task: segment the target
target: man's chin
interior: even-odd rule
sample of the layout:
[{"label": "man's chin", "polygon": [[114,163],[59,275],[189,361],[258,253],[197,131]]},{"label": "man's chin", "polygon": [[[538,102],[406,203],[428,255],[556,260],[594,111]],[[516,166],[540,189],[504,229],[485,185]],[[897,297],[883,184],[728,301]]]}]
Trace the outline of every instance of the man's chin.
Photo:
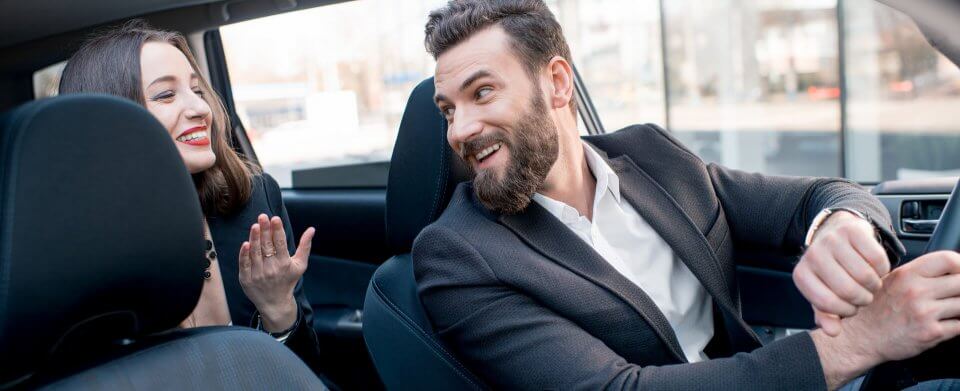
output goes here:
[{"label": "man's chin", "polygon": [[526,194],[518,188],[508,189],[508,184],[501,181],[500,178],[494,178],[478,175],[474,181],[474,192],[479,201],[488,209],[499,214],[509,215],[521,213],[526,209],[531,200],[532,194]]}]

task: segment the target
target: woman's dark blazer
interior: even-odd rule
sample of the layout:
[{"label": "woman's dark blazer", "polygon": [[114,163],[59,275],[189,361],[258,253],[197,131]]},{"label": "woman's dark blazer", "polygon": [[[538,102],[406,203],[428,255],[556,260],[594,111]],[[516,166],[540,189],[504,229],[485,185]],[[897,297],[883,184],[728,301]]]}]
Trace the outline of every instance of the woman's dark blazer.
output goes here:
[{"label": "woman's dark blazer", "polygon": [[[257,311],[253,303],[247,297],[240,286],[238,258],[240,246],[248,239],[251,226],[257,222],[257,216],[262,213],[272,216],[278,216],[283,220],[289,251],[293,255],[296,246],[289,218],[283,204],[279,187],[275,180],[267,174],[261,174],[253,177],[253,192],[247,204],[238,212],[230,216],[216,216],[208,217],[208,222],[218,257],[231,317],[235,325],[256,325]],[[299,307],[298,324],[296,328],[284,343],[317,373],[319,366],[319,349],[317,337],[313,328],[313,312],[302,287],[303,283],[302,278],[295,288],[294,295]]]}]

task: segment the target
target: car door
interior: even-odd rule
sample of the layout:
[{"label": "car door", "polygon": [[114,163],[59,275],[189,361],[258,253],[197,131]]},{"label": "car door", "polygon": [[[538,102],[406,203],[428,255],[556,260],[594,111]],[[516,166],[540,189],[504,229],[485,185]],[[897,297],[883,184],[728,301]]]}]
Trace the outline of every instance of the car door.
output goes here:
[{"label": "car door", "polygon": [[389,162],[399,123],[406,100],[415,85],[432,74],[432,61],[422,45],[422,28],[431,5],[416,1],[388,1],[362,0],[279,14],[221,27],[206,33],[204,39],[210,73],[232,116],[238,148],[278,181],[296,238],[309,226],[317,228],[308,269],[304,277],[304,288],[314,310],[316,331],[323,351],[323,373],[344,389],[383,389],[361,336],[364,293],[375,268],[391,256],[385,240],[385,198]]}]

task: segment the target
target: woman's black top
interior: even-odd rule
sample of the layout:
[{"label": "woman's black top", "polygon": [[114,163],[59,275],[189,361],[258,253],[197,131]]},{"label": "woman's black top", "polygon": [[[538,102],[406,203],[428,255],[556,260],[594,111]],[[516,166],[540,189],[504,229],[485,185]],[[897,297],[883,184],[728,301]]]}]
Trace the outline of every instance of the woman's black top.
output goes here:
[{"label": "woman's black top", "polygon": [[[253,303],[247,298],[239,282],[239,251],[243,242],[248,240],[251,226],[256,223],[258,215],[279,216],[283,222],[290,254],[294,253],[297,243],[294,239],[289,217],[283,204],[279,187],[275,180],[267,174],[254,176],[252,194],[247,204],[238,212],[230,216],[208,216],[207,220],[217,253],[231,318],[235,325],[249,325],[255,328],[258,313]],[[284,343],[288,347],[317,373],[319,366],[319,349],[317,337],[313,328],[313,311],[302,288],[303,282],[301,278],[293,292],[299,308],[298,323]]]}]

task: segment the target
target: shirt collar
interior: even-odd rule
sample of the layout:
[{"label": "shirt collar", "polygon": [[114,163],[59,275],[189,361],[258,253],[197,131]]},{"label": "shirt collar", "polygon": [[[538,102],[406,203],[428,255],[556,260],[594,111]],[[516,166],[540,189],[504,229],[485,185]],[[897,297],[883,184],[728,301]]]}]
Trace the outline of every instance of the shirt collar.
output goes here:
[{"label": "shirt collar", "polygon": [[[594,205],[594,211],[604,191],[609,191],[618,203],[620,202],[619,179],[617,175],[601,156],[590,144],[583,142],[584,153],[588,167],[596,180],[596,185]],[[576,209],[562,202],[543,195],[539,193],[534,193],[532,199],[543,207],[550,213],[566,224],[570,224],[576,221],[580,216]]]},{"label": "shirt collar", "polygon": [[598,152],[594,149],[592,145],[582,141],[584,152],[588,166],[597,181],[597,189],[600,190],[610,191],[619,204],[620,200],[619,179],[617,175]]}]

